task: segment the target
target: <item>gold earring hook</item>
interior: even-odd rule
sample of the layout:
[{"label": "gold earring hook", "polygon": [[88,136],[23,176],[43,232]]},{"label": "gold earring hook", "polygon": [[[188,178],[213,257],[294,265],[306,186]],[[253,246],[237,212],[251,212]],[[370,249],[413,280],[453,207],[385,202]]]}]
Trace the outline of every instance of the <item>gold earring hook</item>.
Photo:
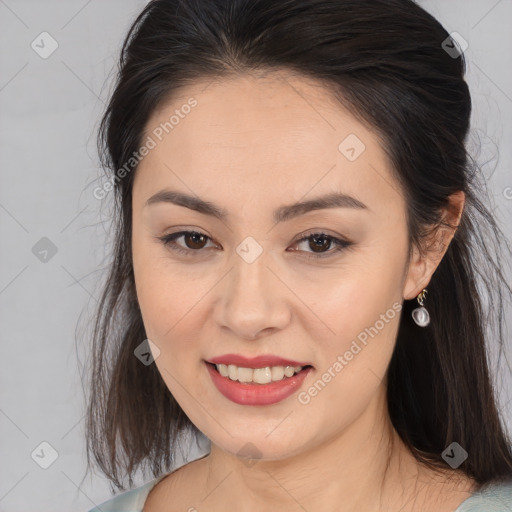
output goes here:
[{"label": "gold earring hook", "polygon": [[423,300],[424,300],[427,293],[427,289],[423,289],[423,291],[418,294],[417,299],[418,303],[422,306],[423,306]]}]

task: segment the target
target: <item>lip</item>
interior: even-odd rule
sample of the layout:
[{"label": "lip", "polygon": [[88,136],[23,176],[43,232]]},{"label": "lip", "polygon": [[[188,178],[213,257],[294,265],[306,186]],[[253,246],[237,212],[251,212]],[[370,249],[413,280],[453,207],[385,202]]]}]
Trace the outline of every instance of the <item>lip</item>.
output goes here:
[{"label": "lip", "polygon": [[[301,387],[305,379],[313,367],[309,366],[293,376],[276,382],[271,382],[267,384],[259,384],[243,383],[224,377],[215,369],[214,364],[205,361],[205,365],[214,384],[218,391],[228,399],[233,402],[240,405],[262,406],[275,404],[280,402],[294,393]],[[218,364],[226,364],[224,363],[215,363]]]},{"label": "lip", "polygon": [[250,358],[237,354],[226,354],[207,360],[206,362],[217,364],[225,364],[227,365],[232,364],[239,367],[250,368],[263,368],[269,366],[313,366],[308,362],[300,362],[279,357],[272,355],[261,355],[256,357]]}]

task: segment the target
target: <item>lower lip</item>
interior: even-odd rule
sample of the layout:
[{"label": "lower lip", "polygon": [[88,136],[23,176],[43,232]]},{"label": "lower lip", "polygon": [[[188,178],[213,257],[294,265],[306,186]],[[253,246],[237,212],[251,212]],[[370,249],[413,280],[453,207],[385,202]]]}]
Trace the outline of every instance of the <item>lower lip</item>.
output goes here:
[{"label": "lower lip", "polygon": [[222,376],[211,364],[205,363],[213,382],[219,391],[227,398],[235,403],[242,405],[269,405],[277,403],[283,400],[291,395],[299,389],[312,367],[305,368],[298,373],[291,377],[282,379],[281,381],[273,382],[266,384],[259,384],[241,383]]}]

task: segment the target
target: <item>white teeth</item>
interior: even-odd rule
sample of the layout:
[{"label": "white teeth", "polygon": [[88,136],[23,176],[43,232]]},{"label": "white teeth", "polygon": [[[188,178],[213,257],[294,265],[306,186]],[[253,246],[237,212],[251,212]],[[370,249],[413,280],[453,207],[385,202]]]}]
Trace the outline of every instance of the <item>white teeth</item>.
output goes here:
[{"label": "white teeth", "polygon": [[236,366],[234,365],[231,365],[227,366],[228,373],[228,377],[232,380],[237,380],[238,376],[238,370]]},{"label": "white teeth", "polygon": [[284,374],[286,377],[290,377],[294,374],[295,370],[294,367],[288,366],[287,365],[284,369]]},{"label": "white teeth", "polygon": [[229,373],[228,368],[225,364],[220,364],[216,366],[220,374],[225,377],[228,377]]},{"label": "white teeth", "polygon": [[238,371],[238,380],[241,382],[251,382],[253,379],[253,370],[249,368],[240,368],[239,366]]},{"label": "white teeth", "polygon": [[[271,373],[271,369],[270,367],[267,367],[263,368],[253,369],[253,382],[260,384],[266,384],[272,381]],[[240,374],[240,370],[242,369],[239,369],[239,376]]]},{"label": "white teeth", "polygon": [[258,368],[255,369],[251,368],[238,367],[235,365],[216,364],[216,368],[222,376],[227,377],[231,380],[246,383],[266,384],[279,381],[286,377],[291,377],[302,370],[303,366],[281,366]]},{"label": "white teeth", "polygon": [[284,375],[284,368],[283,366],[280,366],[276,367],[272,367],[271,372],[271,380],[274,381],[278,381],[283,379]]}]

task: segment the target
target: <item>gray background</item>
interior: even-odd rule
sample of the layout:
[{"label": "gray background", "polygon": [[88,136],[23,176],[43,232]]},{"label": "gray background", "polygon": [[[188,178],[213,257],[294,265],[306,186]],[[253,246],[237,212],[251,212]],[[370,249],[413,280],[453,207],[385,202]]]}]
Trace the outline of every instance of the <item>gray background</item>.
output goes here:
[{"label": "gray background", "polygon": [[[128,26],[146,2],[141,0],[38,1],[0,0],[0,41],[2,46],[0,68],[0,219],[1,254],[0,275],[1,366],[0,389],[0,511],[86,511],[110,497],[108,484],[100,474],[82,481],[85,471],[84,415],[85,407],[80,374],[87,357],[86,343],[76,336],[77,322],[90,327],[89,315],[99,297],[102,272],[106,259],[109,210],[108,201],[96,201],[91,190],[101,182],[94,136],[108,93],[120,45]],[[468,78],[474,103],[472,140],[482,148],[478,157],[489,180],[495,214],[510,240],[512,233],[512,184],[512,75],[510,67],[512,0],[430,0],[418,2],[439,19],[449,32],[458,31],[467,41]],[[30,45],[46,30],[58,44],[56,52],[43,59]],[[499,397],[508,427],[512,426],[512,397],[504,390]],[[510,376],[496,372],[500,390],[510,388]],[[51,462],[52,449],[40,443],[47,442],[59,455],[46,470],[39,465]],[[49,51],[51,41],[45,38],[45,48],[38,51]],[[187,458],[195,458],[201,454],[193,450]],[[144,483],[140,474],[136,485]]]}]

